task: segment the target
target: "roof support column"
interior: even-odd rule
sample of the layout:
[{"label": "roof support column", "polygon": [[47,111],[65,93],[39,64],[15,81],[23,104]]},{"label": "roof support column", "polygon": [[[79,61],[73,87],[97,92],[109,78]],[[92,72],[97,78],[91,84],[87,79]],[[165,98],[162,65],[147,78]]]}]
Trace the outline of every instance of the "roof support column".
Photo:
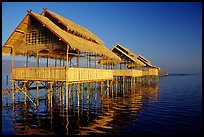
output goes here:
[{"label": "roof support column", "polygon": [[26,63],[25,67],[28,67],[28,55],[27,53],[26,59]]},{"label": "roof support column", "polygon": [[68,69],[68,55],[69,45],[67,45],[67,51],[66,62],[66,66]]},{"label": "roof support column", "polygon": [[14,48],[12,46],[12,69],[14,66]]},{"label": "roof support column", "polygon": [[39,67],[39,61],[38,54],[37,52],[36,61],[36,68]]},{"label": "roof support column", "polygon": [[77,63],[77,68],[79,68],[80,64],[79,59],[80,61],[80,54],[78,49]]},{"label": "roof support column", "polygon": [[67,45],[67,50],[66,63],[65,72],[66,84],[68,83],[68,57],[69,45]]}]

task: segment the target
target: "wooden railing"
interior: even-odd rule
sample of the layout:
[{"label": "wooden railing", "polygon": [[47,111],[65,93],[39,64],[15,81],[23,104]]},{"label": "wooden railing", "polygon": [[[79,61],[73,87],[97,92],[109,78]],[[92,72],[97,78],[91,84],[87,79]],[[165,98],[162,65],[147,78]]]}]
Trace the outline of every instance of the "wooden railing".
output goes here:
[{"label": "wooden railing", "polygon": [[138,77],[150,75],[154,75],[158,76],[158,70],[154,69],[146,70],[108,70],[104,69],[84,68],[75,68],[57,67],[50,67],[46,68],[12,68],[12,72],[11,79],[14,80],[22,80],[29,81],[27,80],[40,81],[58,81],[77,82],[94,81],[109,80],[113,79],[114,76],[127,76]]},{"label": "wooden railing", "polygon": [[113,70],[113,76],[129,76],[138,77],[142,76],[142,70]]},{"label": "wooden railing", "polygon": [[113,74],[111,70],[98,69],[86,68],[74,68],[56,67],[51,67],[47,68],[13,68],[12,71],[12,78],[10,79],[23,80],[27,80],[52,81],[65,81],[72,82],[87,81],[91,81],[106,80],[113,79]]}]

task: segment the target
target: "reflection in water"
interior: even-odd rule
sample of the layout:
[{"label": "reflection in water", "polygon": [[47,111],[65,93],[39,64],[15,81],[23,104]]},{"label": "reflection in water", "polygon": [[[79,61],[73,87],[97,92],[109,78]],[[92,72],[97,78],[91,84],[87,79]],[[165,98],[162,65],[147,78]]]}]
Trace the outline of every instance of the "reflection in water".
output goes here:
[{"label": "reflection in water", "polygon": [[[25,135],[40,134],[44,135],[57,134],[82,135],[99,134],[119,134],[120,129],[128,125],[129,126],[133,125],[137,123],[137,115],[148,103],[158,101],[158,83],[150,84],[143,86],[137,86],[127,82],[123,88],[123,84],[114,85],[112,89],[101,88],[99,83],[95,86],[91,85],[90,91],[84,88],[81,92],[77,92],[77,87],[73,87],[69,95],[69,109],[66,109],[61,101],[60,102],[61,98],[58,93],[59,89],[54,92],[56,93],[53,97],[53,106],[51,110],[46,100],[41,98],[39,107],[36,109],[32,104],[28,102],[25,105],[23,101],[15,104],[14,110],[11,110],[11,106],[2,107],[3,118],[7,118],[11,114],[11,122],[13,126],[14,133],[10,134],[20,135],[24,134]],[[108,85],[103,85],[106,87]],[[7,120],[9,119],[2,119]]]}]

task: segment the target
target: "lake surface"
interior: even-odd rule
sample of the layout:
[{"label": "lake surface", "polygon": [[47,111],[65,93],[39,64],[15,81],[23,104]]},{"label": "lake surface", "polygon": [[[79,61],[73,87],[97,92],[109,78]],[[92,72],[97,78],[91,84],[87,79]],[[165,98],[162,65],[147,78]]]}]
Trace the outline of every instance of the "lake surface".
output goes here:
[{"label": "lake surface", "polygon": [[[54,134],[85,135],[155,135],[169,135],[173,134],[190,135],[190,134],[195,135],[202,133],[202,78],[201,74],[195,74],[183,75],[173,74],[166,77],[161,77],[157,83],[140,87],[131,86],[131,84],[128,84],[123,87],[119,87],[112,92],[101,91],[99,86],[90,91],[91,95],[89,100],[87,100],[87,91],[82,89],[82,95],[78,98],[75,90],[70,93],[69,108],[68,110],[59,103],[59,98],[55,95],[54,100],[53,108],[50,110],[47,106],[45,98],[40,100],[40,105],[37,109],[30,103],[24,104],[22,93],[19,97],[20,103],[17,103],[18,97],[16,93],[16,103],[14,109],[12,108],[11,101],[11,95],[9,95],[8,105],[2,96],[2,135],[37,134],[50,135]],[[2,88],[5,89],[6,74],[2,74]],[[45,92],[43,90],[39,92],[39,96],[43,96]],[[35,94],[35,91],[29,92]]]}]

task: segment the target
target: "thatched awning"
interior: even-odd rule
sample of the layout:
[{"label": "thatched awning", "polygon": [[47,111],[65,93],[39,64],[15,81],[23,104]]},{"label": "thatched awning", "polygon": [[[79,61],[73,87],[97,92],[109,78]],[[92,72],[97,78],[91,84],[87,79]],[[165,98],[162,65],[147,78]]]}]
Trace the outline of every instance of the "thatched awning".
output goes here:
[{"label": "thatched awning", "polygon": [[[85,39],[71,34],[63,30],[46,17],[35,13],[31,11],[29,11],[29,12],[26,16],[14,31],[8,39],[2,48],[2,53],[7,53],[11,54],[11,50],[13,46],[14,48],[19,49],[23,48],[17,52],[15,54],[15,50],[14,49],[14,54],[19,55],[25,55],[26,49],[25,42],[24,42],[26,30],[28,27],[30,17],[32,17],[34,18],[51,32],[55,35],[67,45],[72,49],[69,50],[75,50],[84,51],[90,53],[101,55],[112,60],[115,60],[120,61],[121,59],[104,46],[103,45],[92,42]],[[35,56],[35,54],[32,55]],[[23,49],[24,46],[24,51]]]}]

